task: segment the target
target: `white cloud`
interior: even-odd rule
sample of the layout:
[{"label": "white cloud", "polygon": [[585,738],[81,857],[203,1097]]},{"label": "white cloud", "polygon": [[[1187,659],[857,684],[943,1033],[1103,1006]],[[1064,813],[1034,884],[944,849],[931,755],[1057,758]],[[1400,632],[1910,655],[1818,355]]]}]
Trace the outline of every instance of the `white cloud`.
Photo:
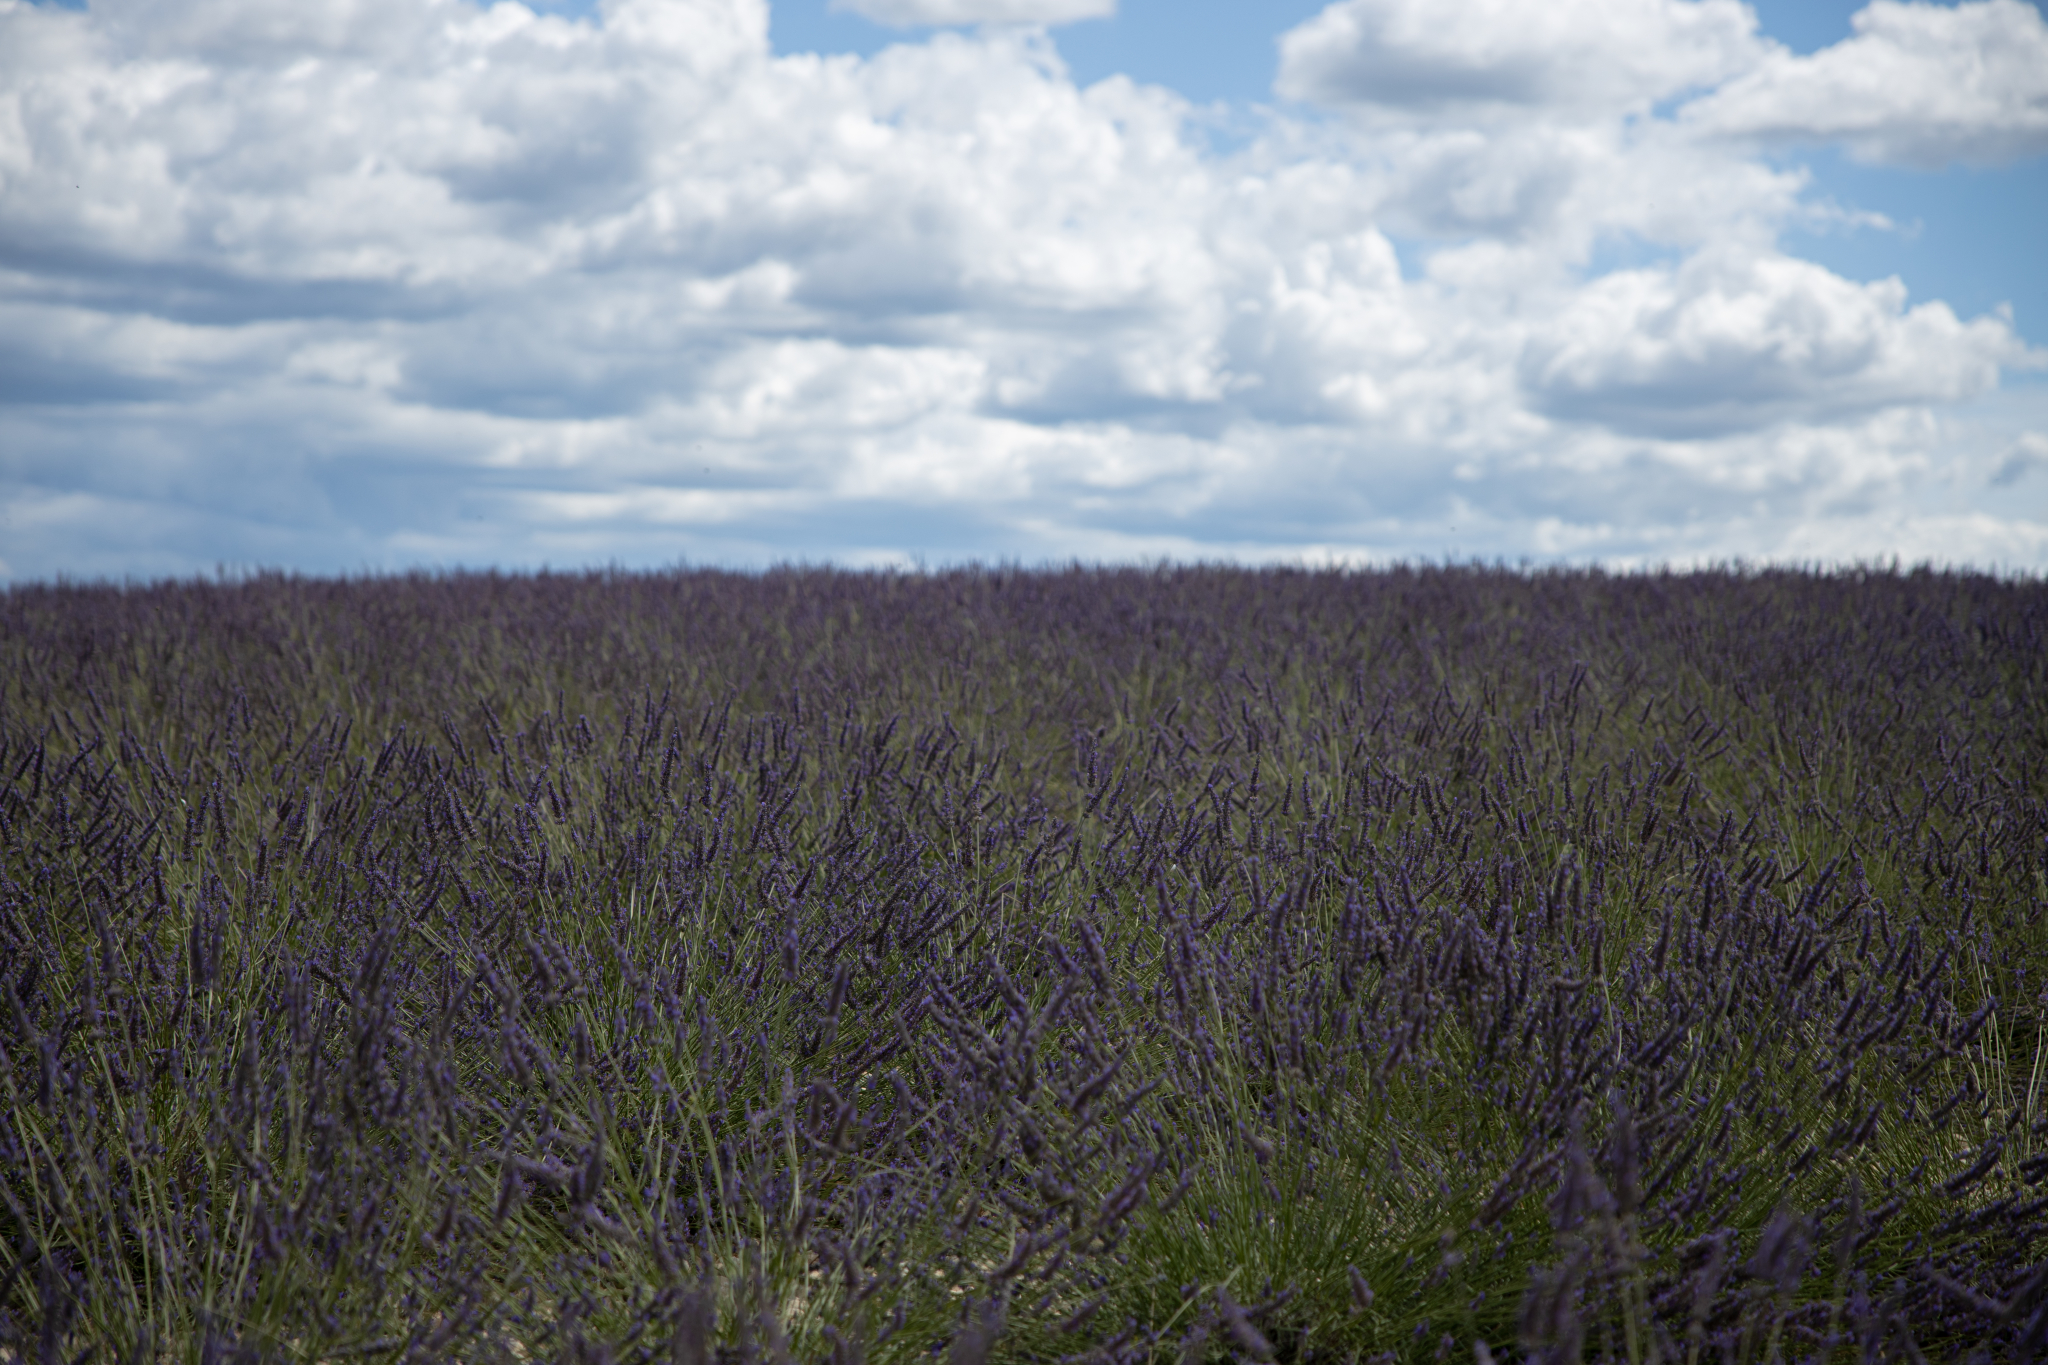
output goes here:
[{"label": "white cloud", "polygon": [[1117,0],[831,0],[831,10],[855,12],[877,23],[898,27],[997,24],[1025,24],[1054,25],[1114,16]]},{"label": "white cloud", "polygon": [[263,0],[97,0],[90,6],[99,28],[115,43],[133,52],[201,58],[233,64],[313,56],[358,58],[400,56],[444,24],[462,17],[461,0],[332,0],[318,5],[282,6]]},{"label": "white cloud", "polygon": [[1710,86],[1750,66],[1762,51],[1753,11],[1737,0],[1554,0],[1536,5],[1520,0],[1342,0],[1283,36],[1277,89],[1286,97],[1384,114],[1436,117],[1446,114],[1511,116],[1519,109],[1610,111],[1636,107],[1691,89]]},{"label": "white cloud", "polygon": [[1695,128],[1725,135],[1789,142],[1843,142],[1864,159],[1929,167],[1955,162],[1998,163],[2048,154],[2048,23],[2037,8],[2020,0],[1992,0],[1949,6],[1876,0],[1853,16],[1854,36],[1804,58],[1776,50],[1760,65],[1690,105],[1682,116]]},{"label": "white cloud", "polygon": [[[1417,10],[1347,0],[1291,38],[1290,80],[1334,71],[1338,22],[1473,79],[1404,95],[1400,123],[1272,117],[1241,152],[1206,151],[1179,96],[1118,77],[1078,89],[1043,31],[1005,26],[893,46],[872,59],[772,55],[762,0],[609,0],[597,22],[455,0],[367,0],[311,10],[287,0],[131,0],[84,15],[0,0],[0,538],[13,574],[197,570],[221,561],[346,569],[411,561],[542,562],[1150,554],[1357,557],[1445,552],[1673,557],[1780,552],[1814,527],[2010,524],[1997,544],[2027,545],[2048,508],[2010,430],[1960,435],[1940,414],[2032,359],[2003,315],[1965,320],[1888,282],[1861,285],[1781,254],[1776,235],[1805,210],[1802,179],[1644,105],[1765,59],[1745,9],[1716,0],[1603,7],[1626,48],[1604,68],[1588,7],[1504,7],[1469,40],[1416,27]],[[1975,483],[1928,501],[1947,450],[1967,450]],[[1651,262],[1602,274],[1587,264],[1614,240],[1642,245]]]},{"label": "white cloud", "polygon": [[1779,256],[1721,257],[1705,253],[1678,270],[1615,271],[1585,288],[1555,320],[1534,330],[1520,362],[1521,379],[1538,407],[1551,417],[1593,421],[1624,431],[1671,437],[1755,429],[1789,417],[1812,421],[1910,404],[1955,402],[1994,388],[2001,365],[2020,362],[2026,353],[2000,318],[1981,318],[1965,325],[1940,301],[1906,308],[1906,288],[1895,279],[1857,285],[1807,262]]}]

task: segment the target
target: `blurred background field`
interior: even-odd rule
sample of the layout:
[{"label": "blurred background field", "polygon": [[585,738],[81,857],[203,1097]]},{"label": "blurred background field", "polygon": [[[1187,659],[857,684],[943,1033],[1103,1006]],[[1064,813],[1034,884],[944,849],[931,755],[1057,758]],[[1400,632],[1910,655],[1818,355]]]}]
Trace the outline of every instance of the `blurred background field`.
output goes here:
[{"label": "blurred background field", "polygon": [[2048,590],[2036,581],[1926,572],[1525,573],[1453,568],[1334,572],[1208,568],[430,576],[13,588],[0,597],[0,1341],[20,1360],[904,1361],[2013,1360],[2048,1352],[2043,1180],[2048,1174]]}]

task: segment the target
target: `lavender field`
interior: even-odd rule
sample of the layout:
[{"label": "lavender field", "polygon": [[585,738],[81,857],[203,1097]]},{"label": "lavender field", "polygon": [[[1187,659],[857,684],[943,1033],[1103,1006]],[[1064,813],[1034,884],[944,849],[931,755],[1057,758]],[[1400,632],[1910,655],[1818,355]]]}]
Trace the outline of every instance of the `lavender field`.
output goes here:
[{"label": "lavender field", "polygon": [[0,600],[0,1358],[41,1361],[1101,1362],[2031,1360],[2048,1352],[2048,585],[1959,574],[1746,572],[1627,576],[1444,569],[1341,573],[1193,568],[874,575],[801,570],[15,587]]}]

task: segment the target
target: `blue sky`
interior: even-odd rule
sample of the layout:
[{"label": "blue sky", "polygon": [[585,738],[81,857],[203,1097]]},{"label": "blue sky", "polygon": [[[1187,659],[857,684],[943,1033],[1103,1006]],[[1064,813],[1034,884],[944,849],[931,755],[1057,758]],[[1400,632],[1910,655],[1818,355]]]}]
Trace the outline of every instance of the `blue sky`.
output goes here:
[{"label": "blue sky", "polygon": [[1890,558],[2048,569],[2048,266],[2034,241],[2048,217],[2048,21],[2024,0],[1947,5],[1645,0],[1273,0],[559,0],[530,9],[457,0],[109,0],[74,8],[0,0],[0,581],[202,573],[221,565],[328,572],[427,566],[1201,558],[1364,562],[1443,556],[1629,563]]},{"label": "blue sky", "polygon": [[[1817,194],[1883,214],[1898,226],[1893,230],[1795,230],[1788,239],[1800,255],[1856,280],[1901,276],[1916,297],[1938,297],[1972,314],[2010,302],[2031,337],[2048,336],[2048,257],[2035,242],[2048,222],[2048,158],[1989,168],[1955,165],[1931,174],[1923,169],[1859,164],[1831,147],[1809,145],[1779,153],[1782,164],[1810,169]],[[1081,86],[1118,74],[1174,90],[1196,104],[1221,103],[1238,109],[1272,103],[1278,36],[1326,8],[1315,0],[1120,0],[1112,16],[1065,25],[1056,32],[1058,50]],[[776,52],[875,55],[891,44],[920,40],[937,29],[891,27],[822,0],[778,0],[770,11],[770,38]],[[1849,38],[1861,0],[1769,0],[1751,4],[1763,32],[1795,53],[1809,54]],[[560,0],[541,7],[562,15],[595,16],[595,0]]]},{"label": "blue sky", "polygon": [[[1857,163],[1832,147],[1807,145],[1778,154],[1782,164],[1807,167],[1814,175],[1816,193],[1888,216],[1898,230],[1797,231],[1787,238],[1800,255],[1856,280],[1901,276],[1917,298],[1942,298],[1971,315],[2010,302],[2030,337],[2048,341],[2048,255],[2038,244],[2048,223],[2048,158],[1990,168],[1953,165],[1931,174],[1922,169]],[[1169,88],[1200,104],[1220,102],[1239,107],[1273,102],[1278,36],[1326,8],[1314,0],[1120,0],[1114,16],[1061,27],[1055,40],[1077,83],[1085,85],[1118,74]],[[771,41],[779,52],[852,53],[867,56],[922,33],[882,25],[822,0],[786,0],[771,9]],[[1752,4],[1763,32],[1796,53],[1809,54],[1849,38],[1861,0],[1770,0]],[[593,13],[593,3],[555,5],[559,13]]]}]

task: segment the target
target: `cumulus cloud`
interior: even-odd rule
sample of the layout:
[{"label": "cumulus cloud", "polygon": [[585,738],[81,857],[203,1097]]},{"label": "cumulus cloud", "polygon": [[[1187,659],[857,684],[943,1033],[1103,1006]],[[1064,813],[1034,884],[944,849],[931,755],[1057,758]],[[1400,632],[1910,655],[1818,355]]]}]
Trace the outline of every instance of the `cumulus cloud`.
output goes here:
[{"label": "cumulus cloud", "polygon": [[1342,0],[1283,36],[1277,90],[1291,98],[1379,113],[1442,117],[1446,112],[1506,116],[1535,107],[1551,112],[1628,109],[1720,81],[1750,66],[1762,51],[1753,11],[1737,0],[1561,0],[1537,5],[1511,0]]},{"label": "cumulus cloud", "polygon": [[831,0],[832,11],[851,11],[876,22],[895,27],[973,25],[986,24],[1029,24],[1052,25],[1114,16],[1117,0]]},{"label": "cumulus cloud", "polygon": [[[397,563],[933,558],[1170,555],[1362,557],[1445,552],[1669,557],[1778,552],[1817,525],[1881,527],[1919,507],[1939,450],[1973,442],[1981,494],[2012,435],[1962,435],[1935,414],[1995,386],[2000,368],[2033,361],[2005,316],[1964,319],[1889,282],[1861,285],[1780,253],[1776,233],[1801,211],[1802,179],[1647,106],[1767,60],[1745,9],[1722,0],[1643,0],[1619,6],[1462,6],[1469,23],[1425,25],[1405,3],[1344,0],[1287,39],[1282,77],[1310,96],[1401,112],[1399,121],[1270,117],[1240,151],[1210,151],[1175,93],[1117,78],[1078,88],[1045,31],[1058,5],[945,8],[982,29],[894,45],[872,58],[773,55],[763,0],[608,0],[595,20],[460,0],[99,0],[88,14],[0,0],[0,538],[11,574],[193,571],[223,560],[342,570]],[[1944,527],[2004,516],[2021,546],[2041,521],[2006,505],[1943,505]],[[1656,263],[1602,274],[1587,262],[1610,240],[1643,242]],[[1393,52],[1423,83],[1397,89],[1354,82]]]},{"label": "cumulus cloud", "polygon": [[1841,142],[1866,160],[1932,168],[1954,162],[1993,164],[2048,154],[2048,23],[2037,8],[2020,0],[1984,0],[1952,6],[1875,0],[1851,19],[1855,36],[1806,57],[1775,50],[1759,65],[1687,107],[1683,116],[1692,127],[1721,134],[1784,142]]},{"label": "cumulus cloud", "polygon": [[1907,404],[1948,403],[1980,394],[1996,385],[2001,365],[2020,362],[2026,354],[2000,318],[1963,322],[1941,301],[1906,308],[1906,288],[1894,278],[1860,286],[1809,263],[1782,256],[1701,256],[1677,270],[1614,271],[1581,291],[1555,320],[1534,330],[1520,361],[1520,379],[1541,410],[1554,417],[1598,422],[1622,431],[1661,436],[1684,436],[1753,429],[1787,418],[1845,417]]}]

